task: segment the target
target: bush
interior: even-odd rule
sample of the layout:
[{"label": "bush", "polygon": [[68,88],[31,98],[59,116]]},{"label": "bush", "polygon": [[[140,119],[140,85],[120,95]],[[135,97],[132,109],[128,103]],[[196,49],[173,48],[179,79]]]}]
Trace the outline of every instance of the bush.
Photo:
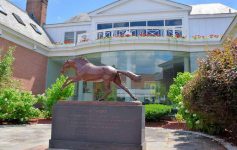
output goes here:
[{"label": "bush", "polygon": [[230,134],[237,139],[237,128],[236,130],[237,122],[237,42],[228,41],[223,47],[222,49],[216,49],[208,53],[208,57],[206,59],[200,60],[199,64],[199,68],[196,75],[184,88],[183,94],[184,96],[184,105],[192,112],[197,114],[201,116],[203,120],[199,121],[203,123],[203,130],[210,133],[215,133],[217,134],[224,131],[229,131]]},{"label": "bush", "polygon": [[49,112],[48,113],[49,117],[52,115],[52,109],[53,105],[57,103],[58,100],[65,100],[72,96],[73,96],[74,92],[74,84],[71,84],[63,89],[62,88],[63,85],[67,78],[63,75],[61,75],[51,87],[46,90],[45,95],[42,95],[38,96],[39,100],[41,100],[43,103],[44,109]]},{"label": "bush", "polygon": [[19,83],[14,79],[13,80],[12,73],[12,66],[15,59],[14,60],[13,54],[15,50],[15,47],[9,47],[9,48],[5,55],[1,57],[0,62],[0,89],[8,88],[10,87],[14,88],[18,88],[19,87]]},{"label": "bush", "polygon": [[192,74],[188,72],[183,72],[185,73],[178,73],[176,78],[174,78],[174,83],[170,86],[168,94],[168,98],[173,102],[173,104],[177,105],[181,102],[183,101],[182,95],[182,91],[183,87],[187,82],[191,80],[193,76],[192,75]]},{"label": "bush", "polygon": [[148,104],[150,105],[145,105],[145,120],[148,122],[153,122],[158,121],[163,117],[169,114],[170,112],[171,114],[172,107],[170,106],[158,104]]},{"label": "bush", "polygon": [[202,126],[200,122],[200,119],[201,117],[194,113],[189,112],[189,110],[184,106],[183,101],[183,94],[182,96],[183,87],[186,84],[193,78],[193,76],[192,74],[188,72],[183,72],[185,73],[178,73],[177,77],[175,79],[174,77],[174,82],[170,87],[168,94],[168,98],[172,101],[174,105],[178,110],[177,114],[175,116],[177,121],[181,122],[184,121],[186,122],[188,128],[193,129],[197,129],[202,128]]},{"label": "bush", "polygon": [[24,123],[28,121],[29,119],[37,117],[40,115],[40,111],[33,106],[37,101],[37,99],[29,92],[22,91],[11,88],[9,88],[2,90],[0,93],[0,120],[7,121],[13,121],[19,123]]}]

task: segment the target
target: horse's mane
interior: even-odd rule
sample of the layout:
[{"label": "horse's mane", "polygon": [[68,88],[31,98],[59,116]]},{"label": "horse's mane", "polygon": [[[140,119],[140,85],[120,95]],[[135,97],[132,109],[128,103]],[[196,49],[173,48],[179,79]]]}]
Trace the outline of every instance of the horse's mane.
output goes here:
[{"label": "horse's mane", "polygon": [[78,57],[78,58],[71,59],[74,61],[78,64],[83,65],[88,64],[86,63],[90,63],[86,58],[82,57]]}]

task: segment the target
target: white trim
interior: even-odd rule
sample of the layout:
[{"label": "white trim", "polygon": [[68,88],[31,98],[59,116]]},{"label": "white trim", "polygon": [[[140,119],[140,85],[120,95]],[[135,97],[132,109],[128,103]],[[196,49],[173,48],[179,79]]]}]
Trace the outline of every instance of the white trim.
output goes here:
[{"label": "white trim", "polygon": [[[139,12],[129,13],[129,15],[134,15],[147,14],[154,13],[154,14],[158,13],[156,14],[163,13],[167,13],[180,12],[184,12],[188,10],[180,9],[173,9],[175,10],[170,10],[164,11],[166,10],[162,11],[158,11],[146,12]],[[91,16],[95,18],[95,17],[99,17],[114,16],[119,16],[128,15],[128,13],[119,13],[115,14],[98,14]]]},{"label": "white trim", "polygon": [[228,36],[230,36],[231,33],[234,28],[237,27],[237,14],[225,32],[222,38],[221,39],[221,43],[222,43],[226,40]]},{"label": "white trim", "polygon": [[[111,9],[124,3],[128,2],[130,0],[120,0],[116,1],[105,6],[95,10],[95,11],[90,12],[89,15],[92,16],[103,15],[98,13],[105,12],[107,10]],[[186,10],[191,12],[192,8],[191,6],[186,5],[179,3],[171,1],[165,1],[157,0],[153,0],[151,1],[155,1],[155,2],[164,4],[179,8],[181,8],[181,10]],[[175,10],[177,11],[176,8]]]},{"label": "white trim", "polygon": [[236,13],[228,13],[224,14],[204,14],[190,15],[187,17],[190,19],[197,19],[212,18],[222,18],[231,17],[235,17],[236,15]]},{"label": "white trim", "polygon": [[[12,42],[17,44],[26,48],[37,52],[43,55],[47,56],[48,54],[49,48],[39,43],[38,42],[31,39],[13,30],[0,24],[0,27],[2,31],[3,31],[1,36],[0,37],[1,37]],[[34,48],[35,47],[38,49],[34,50]]]},{"label": "white trim", "polygon": [[151,50],[156,51],[160,50],[167,51],[176,51],[191,52],[195,52],[206,51],[206,49],[214,49],[220,47],[220,45],[219,41],[210,41],[206,43],[202,41],[198,42],[172,41],[164,40],[140,39],[134,40],[127,40],[123,39],[121,40],[103,41],[91,42],[83,43],[77,46],[71,47],[66,47],[56,48],[52,49],[49,53],[48,56],[52,57],[55,56],[74,56],[92,53],[104,52],[117,51],[134,51],[134,50],[138,51]]},{"label": "white trim", "polygon": [[80,22],[66,23],[62,23],[52,24],[48,24],[43,26],[44,28],[48,28],[63,27],[67,27],[78,26],[91,25],[91,21],[89,22]]}]

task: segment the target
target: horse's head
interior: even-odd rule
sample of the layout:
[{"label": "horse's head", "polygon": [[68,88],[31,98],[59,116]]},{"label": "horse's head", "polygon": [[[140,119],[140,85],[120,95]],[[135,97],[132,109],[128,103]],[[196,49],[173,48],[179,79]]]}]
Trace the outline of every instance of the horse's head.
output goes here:
[{"label": "horse's head", "polygon": [[75,62],[71,60],[67,60],[67,62],[66,60],[62,67],[61,72],[63,75],[67,69],[73,67],[75,67]]}]

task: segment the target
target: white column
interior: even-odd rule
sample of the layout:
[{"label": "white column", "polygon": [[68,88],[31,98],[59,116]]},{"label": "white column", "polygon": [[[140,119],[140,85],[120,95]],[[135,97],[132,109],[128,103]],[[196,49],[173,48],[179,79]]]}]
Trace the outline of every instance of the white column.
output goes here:
[{"label": "white column", "polygon": [[184,72],[189,72],[190,70],[190,62],[188,57],[184,57]]},{"label": "white column", "polygon": [[[126,70],[128,71],[132,71],[132,64],[131,55],[128,55],[131,54],[131,52],[127,52],[130,53],[127,55],[126,54],[127,59],[127,63]],[[131,87],[131,79],[127,77],[126,78],[126,86],[130,91]],[[125,98],[125,101],[130,101],[131,99],[129,94],[128,97]]]}]

